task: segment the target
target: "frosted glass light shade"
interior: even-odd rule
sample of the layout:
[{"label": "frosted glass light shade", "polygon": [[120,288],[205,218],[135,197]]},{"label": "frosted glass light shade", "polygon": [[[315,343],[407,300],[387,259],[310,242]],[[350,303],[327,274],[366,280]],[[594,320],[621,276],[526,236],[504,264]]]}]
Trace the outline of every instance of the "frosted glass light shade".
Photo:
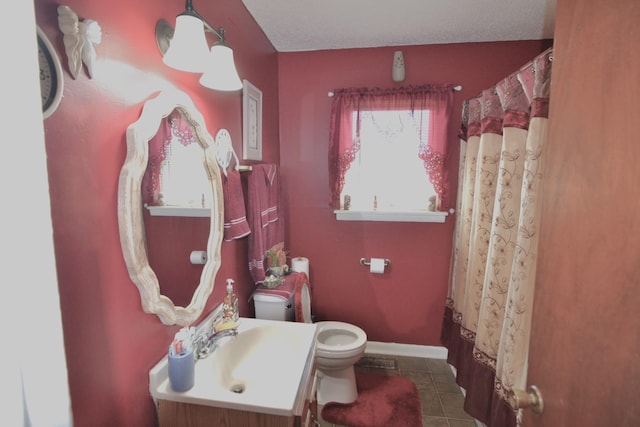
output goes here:
[{"label": "frosted glass light shade", "polygon": [[242,89],[242,84],[235,66],[232,49],[224,44],[217,44],[212,47],[208,66],[204,73],[199,80],[201,85],[215,90],[226,91],[233,91]]},{"label": "frosted glass light shade", "polygon": [[182,71],[202,73],[206,69],[209,54],[209,50],[205,35],[203,22],[195,16],[185,14],[177,15],[176,22],[176,26],[173,37],[170,42],[169,47],[163,58],[163,62],[168,66]]}]

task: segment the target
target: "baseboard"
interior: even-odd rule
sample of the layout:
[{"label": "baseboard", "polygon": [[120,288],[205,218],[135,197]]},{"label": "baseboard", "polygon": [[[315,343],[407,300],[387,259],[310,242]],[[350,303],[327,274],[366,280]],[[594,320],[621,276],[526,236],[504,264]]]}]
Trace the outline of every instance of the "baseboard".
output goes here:
[{"label": "baseboard", "polygon": [[400,356],[417,357],[440,359],[447,359],[448,350],[444,347],[436,346],[429,346],[408,344],[368,341],[366,347],[365,352],[371,353]]}]

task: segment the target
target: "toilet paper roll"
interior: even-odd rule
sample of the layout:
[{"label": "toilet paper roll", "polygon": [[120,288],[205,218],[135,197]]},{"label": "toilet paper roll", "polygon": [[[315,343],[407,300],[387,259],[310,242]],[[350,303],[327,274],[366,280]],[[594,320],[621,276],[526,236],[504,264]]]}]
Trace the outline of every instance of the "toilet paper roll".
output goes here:
[{"label": "toilet paper roll", "polygon": [[370,261],[370,272],[376,274],[380,274],[384,273],[385,267],[385,260],[381,258],[371,258]]},{"label": "toilet paper roll", "polygon": [[206,251],[192,251],[190,255],[190,262],[193,264],[206,264],[207,259],[207,255]]},{"label": "toilet paper roll", "polygon": [[305,272],[308,278],[309,276],[309,262],[308,258],[304,257],[296,257],[292,259],[291,263],[291,267],[292,271],[297,272]]}]

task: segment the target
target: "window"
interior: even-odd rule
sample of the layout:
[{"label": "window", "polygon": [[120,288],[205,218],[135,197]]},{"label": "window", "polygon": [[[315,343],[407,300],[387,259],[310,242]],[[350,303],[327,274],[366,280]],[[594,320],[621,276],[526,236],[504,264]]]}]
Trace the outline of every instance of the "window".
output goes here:
[{"label": "window", "polygon": [[[429,207],[430,199],[435,200],[436,192],[426,173],[423,160],[419,156],[421,141],[420,135],[421,129],[428,129],[429,110],[399,110],[395,111],[382,110],[378,111],[360,111],[360,148],[345,175],[345,184],[341,193],[344,208],[345,195],[350,198],[350,209],[362,211],[370,210],[395,211],[425,210]],[[358,113],[354,111],[353,116],[354,123]],[[355,127],[352,138],[357,139]]]},{"label": "window", "polygon": [[[426,212],[448,207],[448,191],[447,173],[444,162],[447,152],[447,126],[452,97],[452,86],[421,86],[416,88],[380,89],[343,89],[335,91],[332,107],[330,147],[329,151],[330,205],[342,215],[345,211],[368,212]],[[345,207],[345,198],[349,200]]]},{"label": "window", "polygon": [[175,109],[169,116],[163,119],[156,134],[149,142],[149,159],[147,169],[143,177],[142,187],[143,191],[143,202],[148,206],[173,206],[207,208],[211,205],[210,197],[211,193],[210,184],[204,162],[204,150],[196,138],[195,129],[179,109]]},{"label": "window", "polygon": [[203,163],[204,151],[193,135],[186,145],[176,132],[176,125],[172,122],[171,128],[172,132],[170,142],[165,147],[164,158],[160,165],[160,173],[159,204],[166,206],[210,207],[210,192],[208,177]]}]

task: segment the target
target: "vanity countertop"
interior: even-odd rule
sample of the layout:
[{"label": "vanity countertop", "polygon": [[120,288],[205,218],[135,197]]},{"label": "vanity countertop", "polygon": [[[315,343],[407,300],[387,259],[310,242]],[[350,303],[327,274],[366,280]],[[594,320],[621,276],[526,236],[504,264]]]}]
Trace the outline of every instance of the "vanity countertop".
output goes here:
[{"label": "vanity countertop", "polygon": [[[165,355],[149,372],[150,392],[155,401],[164,400],[267,414],[288,416],[299,412],[305,398],[303,388],[312,378],[315,355],[317,326],[313,324],[246,318],[240,318],[237,336],[223,339],[217,349],[207,358],[196,360],[194,387],[184,392],[175,392],[171,387],[168,375],[168,360]],[[243,391],[237,392],[239,385]]]}]

